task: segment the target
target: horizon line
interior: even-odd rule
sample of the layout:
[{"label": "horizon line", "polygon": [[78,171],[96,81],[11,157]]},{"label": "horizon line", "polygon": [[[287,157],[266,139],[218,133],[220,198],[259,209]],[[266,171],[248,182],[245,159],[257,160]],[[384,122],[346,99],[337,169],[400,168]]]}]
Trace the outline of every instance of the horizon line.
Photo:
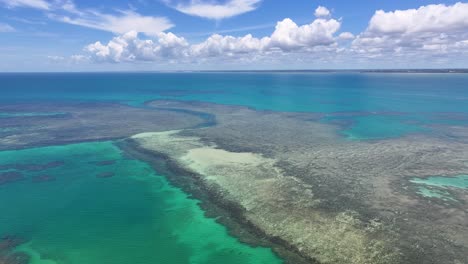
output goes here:
[{"label": "horizon line", "polygon": [[0,74],[35,74],[56,73],[60,73],[64,74],[69,73],[121,73],[262,73],[262,72],[266,73],[270,72],[277,73],[292,73],[296,72],[301,73],[308,73],[306,72],[315,73],[350,72],[373,73],[468,73],[468,68],[379,68],[373,69],[367,68],[355,69],[292,69],[288,70],[284,69],[246,70],[134,70],[113,70],[91,71],[0,71]]}]

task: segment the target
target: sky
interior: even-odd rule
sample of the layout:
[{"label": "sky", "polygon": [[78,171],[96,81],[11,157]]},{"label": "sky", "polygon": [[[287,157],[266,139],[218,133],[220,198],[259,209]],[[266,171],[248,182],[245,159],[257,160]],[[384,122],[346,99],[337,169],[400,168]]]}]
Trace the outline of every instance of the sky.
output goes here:
[{"label": "sky", "polygon": [[149,71],[204,70],[337,69],[440,68],[468,68],[468,3],[456,1],[408,0],[356,0],[352,1],[336,0],[321,1],[307,0],[132,0],[125,1],[104,0],[0,0],[0,72],[28,71]]}]

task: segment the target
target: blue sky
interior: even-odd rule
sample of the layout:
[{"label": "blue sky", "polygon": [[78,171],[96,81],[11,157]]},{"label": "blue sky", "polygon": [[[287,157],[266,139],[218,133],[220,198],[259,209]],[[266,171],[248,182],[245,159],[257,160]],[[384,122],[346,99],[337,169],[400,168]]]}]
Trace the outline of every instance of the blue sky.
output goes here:
[{"label": "blue sky", "polygon": [[149,0],[118,1],[112,0],[93,1],[81,0],[0,0],[0,71],[82,71],[248,69],[418,68],[457,67],[468,67],[468,4],[456,1],[410,1],[406,0],[384,1],[367,0],[345,1],[330,0],[326,1],[300,0],[287,1],[267,0]]}]

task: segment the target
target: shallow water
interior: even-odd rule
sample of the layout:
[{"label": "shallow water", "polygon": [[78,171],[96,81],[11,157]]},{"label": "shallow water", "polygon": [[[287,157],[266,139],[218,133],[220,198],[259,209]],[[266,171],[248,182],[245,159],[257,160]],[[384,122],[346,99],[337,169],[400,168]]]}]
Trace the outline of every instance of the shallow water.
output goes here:
[{"label": "shallow water", "polygon": [[430,125],[439,124],[468,125],[468,98],[466,94],[466,85],[468,81],[468,74],[418,74],[336,73],[121,73],[117,74],[107,73],[78,73],[76,74],[0,74],[0,81],[4,87],[0,101],[10,102],[45,101],[105,101],[122,102],[136,106],[142,105],[145,101],[161,98],[184,100],[193,100],[245,106],[266,110],[308,112],[326,113],[332,119],[336,117],[348,122],[349,126],[344,126],[342,134],[352,139],[374,139],[398,137],[416,132],[431,133]]},{"label": "shallow water", "polygon": [[[282,263],[269,249],[248,247],[227,234],[226,228],[205,217],[196,200],[191,199],[179,189],[175,188],[143,162],[125,158],[111,142],[100,142],[0,152],[0,174],[20,170],[26,178],[0,186],[0,234],[20,235],[30,240],[16,250],[27,252],[33,257],[32,264],[94,264],[213,263]],[[377,74],[343,73],[156,73],[95,73],[71,74],[0,74],[1,91],[0,107],[13,103],[76,102],[118,102],[141,108],[147,100],[162,99],[191,100],[245,106],[263,110],[323,113],[322,122],[338,125],[340,134],[351,140],[375,140],[401,137],[417,133],[432,134],[436,128],[446,129],[450,126],[468,126],[467,74]],[[418,191],[423,196],[451,200],[450,188],[464,188],[457,179],[433,177],[425,179],[414,179]],[[0,119],[62,115],[67,113],[21,112],[21,106],[0,109]],[[42,164],[64,160],[64,165],[39,169],[33,166],[1,167],[10,163]],[[0,133],[12,132],[23,127],[4,127],[0,126]],[[115,160],[114,164],[100,165],[95,162]]]},{"label": "shallow water", "polygon": [[[172,186],[144,162],[124,157],[119,149],[110,142],[97,142],[0,152],[0,166],[4,171],[17,171],[23,174],[24,178],[18,181],[0,185],[0,234],[11,234],[26,238],[30,241],[16,249],[32,255],[31,264],[100,264],[209,263],[237,263],[270,264],[283,262],[267,248],[253,248],[240,242],[228,234],[226,228],[209,218],[205,217],[196,200],[191,199],[179,189]],[[48,176],[49,181],[37,180],[36,176]]]},{"label": "shallow water", "polygon": [[452,177],[443,177],[439,176],[435,177],[419,178],[414,178],[410,181],[418,185],[418,189],[420,194],[425,197],[431,197],[438,198],[446,200],[455,200],[446,189],[449,188],[453,188],[468,189],[468,175],[460,175]]}]

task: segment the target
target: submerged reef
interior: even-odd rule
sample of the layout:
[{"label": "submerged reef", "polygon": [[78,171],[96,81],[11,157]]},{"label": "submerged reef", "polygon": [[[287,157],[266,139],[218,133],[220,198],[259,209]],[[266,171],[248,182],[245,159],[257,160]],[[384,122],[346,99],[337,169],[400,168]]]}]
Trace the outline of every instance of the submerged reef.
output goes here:
[{"label": "submerged reef", "polygon": [[99,178],[110,178],[115,176],[115,173],[113,172],[104,172],[97,174],[96,177]]},{"label": "submerged reef", "polygon": [[[50,104],[6,105],[0,107],[1,111],[59,112],[68,114],[59,117],[43,116],[6,117],[1,126],[9,129],[0,131],[0,149],[4,150],[75,142],[120,139],[126,154],[145,159],[175,184],[202,201],[202,205],[208,214],[229,227],[231,232],[245,242],[270,246],[289,263],[370,263],[468,263],[468,189],[444,185],[440,187],[414,181],[431,181],[433,177],[454,177],[468,174],[468,128],[460,125],[439,125],[431,127],[432,133],[415,133],[397,138],[373,140],[349,140],[342,136],[343,123],[323,122],[323,114],[259,111],[244,107],[195,102],[157,100],[137,108],[115,104],[92,103],[71,105]],[[22,180],[22,172],[31,173],[62,164],[58,161],[50,164],[3,164],[0,168],[0,185]],[[95,176],[105,178],[114,175],[104,168],[115,163],[111,160],[98,160],[94,163],[105,171]],[[22,262],[5,262],[7,254],[1,253],[0,264],[9,264]],[[51,180],[48,175],[31,179],[36,182]]]},{"label": "submerged reef", "polygon": [[55,162],[51,162],[44,164],[12,164],[0,165],[0,170],[10,170],[10,169],[23,171],[27,171],[34,172],[41,171],[61,166],[65,163],[61,161],[53,161]]},{"label": "submerged reef", "polygon": [[36,176],[32,177],[32,182],[35,183],[39,183],[55,181],[56,179],[55,177],[48,175],[38,175],[40,176]]},{"label": "submerged reef", "polygon": [[15,248],[20,245],[26,242],[26,241],[18,237],[7,235],[0,238],[0,264],[25,264],[29,263],[30,258],[27,254],[19,252],[14,252]]},{"label": "submerged reef", "polygon": [[94,162],[95,165],[100,166],[105,166],[114,165],[116,162],[116,160],[104,160],[106,161],[102,161]]},{"label": "submerged reef", "polygon": [[0,130],[0,150],[16,149],[52,145],[65,144],[88,141],[109,140],[122,138],[146,131],[161,131],[193,127],[205,122],[205,117],[197,114],[168,109],[159,109],[147,107],[136,108],[120,104],[106,103],[73,103],[65,104],[54,102],[48,103],[12,104],[0,104],[0,112],[16,111],[45,112],[59,112],[68,114],[59,117],[43,115],[35,116],[15,116],[2,119],[2,130]]},{"label": "submerged reef", "polygon": [[10,171],[6,172],[0,173],[0,185],[8,184],[11,183],[19,181],[24,179],[24,177],[21,173],[13,171]]},{"label": "submerged reef", "polygon": [[199,111],[215,115],[217,124],[211,127],[139,134],[127,140],[135,146],[136,151],[151,153],[156,157],[161,157],[199,180],[195,182],[212,194],[210,202],[237,205],[236,214],[248,224],[257,228],[274,243],[279,242],[306,259],[323,263],[468,263],[468,250],[467,195],[464,189],[453,193],[457,203],[418,195],[418,189],[410,180],[415,177],[426,177],[430,175],[460,175],[468,172],[468,142],[421,134],[392,139],[368,141],[350,141],[340,137],[336,125],[320,123],[320,115],[301,113],[285,113],[253,110],[248,108],[204,103],[171,101],[154,101],[151,106]]}]

